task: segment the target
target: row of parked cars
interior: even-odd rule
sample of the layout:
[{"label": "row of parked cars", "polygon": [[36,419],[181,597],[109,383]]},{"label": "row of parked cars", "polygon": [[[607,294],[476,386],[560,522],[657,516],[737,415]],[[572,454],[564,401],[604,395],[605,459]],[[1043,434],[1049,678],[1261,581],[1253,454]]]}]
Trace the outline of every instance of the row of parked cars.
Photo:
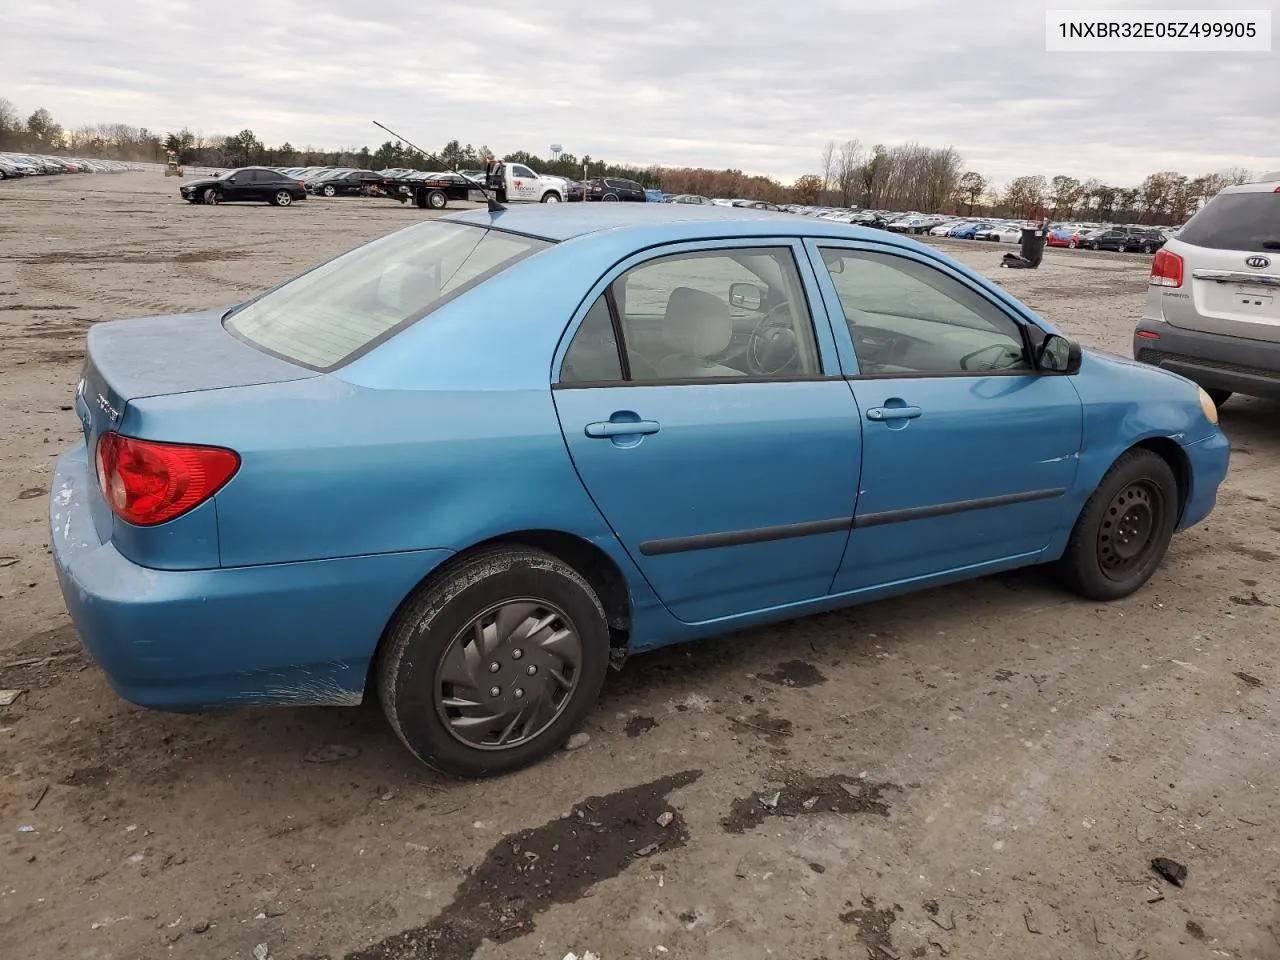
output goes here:
[{"label": "row of parked cars", "polygon": [[141,169],[138,165],[119,161],[58,157],[19,153],[0,153],[0,180],[28,177],[78,173],[115,173]]},{"label": "row of parked cars", "polygon": [[[818,207],[783,205],[780,209],[809,216],[884,229],[892,232],[994,242],[1020,243],[1024,227],[1033,224],[1017,219],[980,219],[952,217],[940,214],[902,213],[872,210],[846,210]],[[1162,248],[1169,238],[1176,235],[1178,228],[1067,222],[1050,222],[1046,242],[1049,246],[1152,254]]]}]

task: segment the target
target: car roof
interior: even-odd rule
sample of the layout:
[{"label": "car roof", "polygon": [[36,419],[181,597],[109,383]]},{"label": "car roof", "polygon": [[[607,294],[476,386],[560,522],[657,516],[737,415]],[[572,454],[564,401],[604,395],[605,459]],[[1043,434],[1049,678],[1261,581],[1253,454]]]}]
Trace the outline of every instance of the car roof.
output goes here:
[{"label": "car roof", "polygon": [[[738,235],[830,236],[833,227],[830,221],[820,221],[784,213],[742,206],[655,204],[599,204],[513,205],[494,214],[482,209],[457,213],[441,219],[499,229],[558,242],[590,234],[631,229],[671,228],[667,240],[694,240],[723,236],[729,225]],[[882,238],[883,232],[842,224],[840,231],[854,238]]]},{"label": "car roof", "polygon": [[1220,193],[1254,193],[1280,192],[1280,181],[1273,180],[1269,181],[1261,181],[1231,186],[1224,188]]}]

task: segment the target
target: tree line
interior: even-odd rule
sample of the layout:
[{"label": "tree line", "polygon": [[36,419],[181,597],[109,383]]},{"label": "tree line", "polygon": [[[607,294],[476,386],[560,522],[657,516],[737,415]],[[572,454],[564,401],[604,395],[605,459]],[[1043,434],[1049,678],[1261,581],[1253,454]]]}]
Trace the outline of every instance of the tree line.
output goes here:
[{"label": "tree line", "polygon": [[[931,147],[912,142],[894,146],[868,145],[853,139],[825,145],[816,170],[788,185],[769,176],[749,175],[740,170],[658,166],[636,167],[568,153],[546,158],[524,151],[507,151],[501,157],[548,174],[572,178],[623,177],[666,192],[902,211],[978,216],[1077,218],[1103,222],[1180,223],[1225,186],[1248,182],[1253,176],[1241,167],[1192,176],[1173,171],[1153,172],[1136,187],[1118,187],[1094,178],[1082,180],[1064,175],[1025,175],[999,186],[977,171],[968,170],[954,147]],[[288,143],[269,147],[248,128],[232,135],[207,136],[187,128],[165,134],[123,124],[98,124],[66,129],[41,107],[24,119],[10,101],[0,96],[0,150],[56,153],[106,159],[163,163],[170,154],[186,165],[218,167],[261,165],[280,167],[345,166],[380,170],[394,167],[425,170],[447,167],[477,170],[492,153],[487,145],[474,146],[450,139],[431,160],[404,143],[389,140],[372,149],[368,146],[328,150]]]}]

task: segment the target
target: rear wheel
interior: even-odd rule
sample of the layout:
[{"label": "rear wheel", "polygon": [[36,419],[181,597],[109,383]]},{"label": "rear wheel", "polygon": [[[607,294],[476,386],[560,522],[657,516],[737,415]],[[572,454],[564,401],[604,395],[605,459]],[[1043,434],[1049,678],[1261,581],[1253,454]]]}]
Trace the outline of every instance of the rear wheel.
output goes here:
[{"label": "rear wheel", "polygon": [[427,194],[427,206],[437,210],[446,208],[447,203],[447,197],[441,190],[433,190]]},{"label": "rear wheel", "polygon": [[1144,254],[1151,254],[1153,251],[1152,245],[1149,243],[1144,243],[1141,247],[1141,252]]},{"label": "rear wheel", "polygon": [[1233,395],[1233,391],[1209,388],[1203,388],[1214,403],[1216,407],[1221,407]]},{"label": "rear wheel", "polygon": [[1069,240],[1067,244],[1069,248],[1075,248],[1078,246],[1078,242],[1074,237]]},{"label": "rear wheel", "polygon": [[281,190],[276,193],[272,199],[272,204],[279,206],[289,206],[293,201],[292,194],[286,190]]},{"label": "rear wheel", "polygon": [[1168,463],[1154,451],[1138,448],[1129,451],[1116,461],[1087,502],[1074,527],[1065,553],[1058,565],[1064,580],[1073,591],[1091,600],[1114,600],[1133,594],[1148,581],[1166,553],[1177,522],[1179,492],[1176,479]]},{"label": "rear wheel", "polygon": [[465,559],[415,592],[391,623],[376,665],[383,709],[399,738],[419,760],[442,772],[469,778],[506,774],[539,761],[561,746],[595,702],[610,658],[608,628],[601,602],[587,582],[572,568],[545,552],[513,546],[485,550]]},{"label": "rear wheel", "polygon": [[601,199],[605,202],[619,202],[619,198],[616,194],[607,194]]},{"label": "rear wheel", "polygon": [[219,201],[218,191],[214,188],[206,188],[203,194],[203,202],[208,205],[216,205]]}]

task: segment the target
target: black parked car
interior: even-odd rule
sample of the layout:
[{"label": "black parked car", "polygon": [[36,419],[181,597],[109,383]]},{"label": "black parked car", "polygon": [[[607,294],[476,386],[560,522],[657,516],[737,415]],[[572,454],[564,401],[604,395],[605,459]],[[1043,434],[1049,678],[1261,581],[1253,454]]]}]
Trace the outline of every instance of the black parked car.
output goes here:
[{"label": "black parked car", "polygon": [[312,193],[331,197],[339,195],[368,195],[373,187],[381,187],[385,178],[372,170],[350,170],[340,174],[310,183],[308,187]]},{"label": "black parked car", "polygon": [[600,177],[587,180],[586,199],[592,201],[615,202],[624,201],[649,202],[644,187],[632,180],[608,177]]},{"label": "black parked car", "polygon": [[1146,253],[1152,253],[1161,248],[1167,239],[1159,230],[1137,227],[1113,227],[1094,233],[1085,240],[1084,245],[1093,250],[1112,250],[1120,252],[1135,251]]},{"label": "black parked car", "polygon": [[217,177],[190,181],[180,186],[181,197],[191,203],[212,205],[225,202],[265,202],[279,206],[289,206],[293,201],[305,199],[307,194],[301,182],[272,169],[261,167],[246,167],[229,171]]}]

